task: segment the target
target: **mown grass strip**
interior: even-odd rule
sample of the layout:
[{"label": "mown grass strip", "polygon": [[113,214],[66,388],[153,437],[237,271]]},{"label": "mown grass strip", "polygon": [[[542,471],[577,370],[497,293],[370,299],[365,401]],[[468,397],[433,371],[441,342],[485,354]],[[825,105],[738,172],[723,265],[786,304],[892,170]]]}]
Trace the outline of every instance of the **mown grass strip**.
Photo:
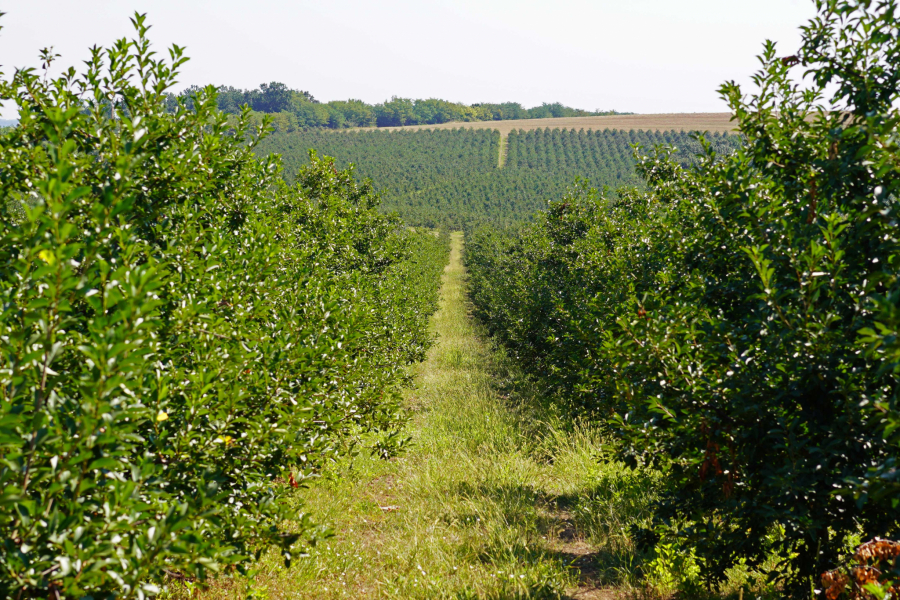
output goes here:
[{"label": "mown grass strip", "polygon": [[624,532],[640,513],[642,490],[632,493],[622,484],[634,477],[615,464],[598,460],[604,442],[596,431],[569,424],[538,405],[504,367],[506,362],[488,345],[469,316],[461,234],[453,234],[450,262],[444,273],[441,306],[432,321],[439,340],[417,372],[417,388],[409,394],[408,405],[415,415],[410,424],[411,448],[401,457],[387,462],[363,453],[335,465],[301,495],[309,511],[333,525],[335,536],[311,550],[310,556],[285,569],[275,555],[265,560],[253,581],[222,579],[202,596],[213,598],[295,598],[314,599],[403,598],[613,598],[612,585],[621,590],[633,580],[633,554]]}]

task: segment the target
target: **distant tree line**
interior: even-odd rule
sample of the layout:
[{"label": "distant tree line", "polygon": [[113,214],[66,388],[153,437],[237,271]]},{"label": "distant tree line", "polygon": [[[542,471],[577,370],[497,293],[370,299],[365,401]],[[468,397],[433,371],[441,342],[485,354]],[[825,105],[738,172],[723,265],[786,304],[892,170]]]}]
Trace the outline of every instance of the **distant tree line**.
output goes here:
[{"label": "distant tree line", "polygon": [[[595,116],[621,114],[616,111],[589,111],[571,108],[558,103],[547,103],[527,109],[517,102],[475,104],[469,105],[438,99],[413,99],[394,97],[382,103],[372,105],[356,99],[323,103],[315,99],[310,92],[291,89],[282,82],[262,83],[257,89],[246,90],[225,86],[218,87],[218,108],[226,113],[239,114],[242,106],[247,105],[256,113],[263,113],[271,116],[275,130],[285,132],[315,128],[389,127],[393,126],[438,124],[442,123],[561,117]],[[179,98],[187,100],[189,107],[202,87],[192,86],[168,97],[169,108],[174,112]]]}]

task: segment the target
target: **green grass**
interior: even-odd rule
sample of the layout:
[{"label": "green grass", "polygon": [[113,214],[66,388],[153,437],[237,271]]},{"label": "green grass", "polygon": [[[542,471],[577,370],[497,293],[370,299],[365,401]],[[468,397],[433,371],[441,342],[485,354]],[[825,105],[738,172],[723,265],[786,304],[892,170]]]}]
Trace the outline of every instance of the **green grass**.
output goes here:
[{"label": "green grass", "polygon": [[[653,485],[649,477],[605,458],[605,442],[597,429],[562,418],[523,381],[500,352],[490,346],[468,313],[461,233],[453,235],[450,263],[444,272],[441,305],[432,322],[438,341],[416,373],[417,387],[408,393],[410,447],[402,457],[386,461],[363,454],[334,463],[309,488],[297,492],[305,511],[333,528],[334,536],[310,549],[308,556],[285,568],[277,555],[264,557],[253,579],[221,577],[196,595],[206,598],[301,598],[305,599],[414,598],[490,599],[605,598],[666,595],[673,570],[684,564],[657,559],[642,580],[639,557],[629,539],[629,527],[648,518]],[[169,593],[169,597],[186,597],[183,589]]]}]

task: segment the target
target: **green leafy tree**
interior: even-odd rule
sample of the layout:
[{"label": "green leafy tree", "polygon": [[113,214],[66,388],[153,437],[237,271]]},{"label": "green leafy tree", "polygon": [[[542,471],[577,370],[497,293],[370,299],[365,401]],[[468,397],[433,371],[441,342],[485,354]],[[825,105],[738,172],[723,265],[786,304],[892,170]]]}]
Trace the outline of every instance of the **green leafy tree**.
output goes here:
[{"label": "green leafy tree", "polygon": [[264,83],[260,85],[258,90],[251,91],[247,95],[247,99],[250,105],[254,110],[267,113],[272,113],[285,112],[290,110],[294,97],[294,93],[285,84],[278,82],[273,82],[268,84]]},{"label": "green leafy tree", "polygon": [[421,358],[430,341],[427,325],[446,251],[446,239],[406,232],[397,219],[379,214],[373,189],[314,155],[293,186],[284,183],[276,158],[255,159],[253,150],[265,128],[251,132],[249,108],[236,119],[219,111],[216,90],[210,86],[178,99],[173,113],[169,93],[185,57],[176,45],[166,62],[151,50],[144,16],[135,15],[136,39],[93,51],[83,75],[70,68],[55,80],[22,69],[0,84],[0,99],[17,104],[21,124],[0,137],[0,458],[0,596],[16,598],[146,597],[157,594],[167,575],[202,578],[226,568],[242,571],[267,548],[277,548],[288,561],[318,529],[290,496],[292,488],[345,447],[367,443],[372,450],[388,457],[402,446],[399,389],[406,379],[405,366]]},{"label": "green leafy tree", "polygon": [[[775,555],[781,561],[772,574],[788,597],[808,598],[819,574],[838,562],[850,535],[887,536],[897,534],[897,376],[898,156],[896,139],[900,49],[896,32],[896,1],[821,1],[818,16],[802,29],[804,43],[795,57],[778,58],[774,45],[767,42],[754,80],[760,91],[748,97],[733,83],[722,87],[745,142],[733,155],[716,155],[707,139],[705,157],[681,164],[666,150],[641,159],[638,170],[649,187],[607,198],[583,186],[551,204],[547,215],[512,239],[487,232],[468,244],[474,298],[481,315],[527,366],[570,399],[573,410],[607,419],[621,437],[623,458],[664,471],[656,528],[639,538],[650,543],[659,535],[673,537],[694,551],[709,585],[722,581],[728,569],[742,562],[756,567]],[[616,135],[618,145],[641,140],[642,131]],[[802,68],[811,86],[799,88],[793,74]]]},{"label": "green leafy tree", "polygon": [[375,106],[376,122],[379,127],[392,126],[400,126],[408,124],[415,124],[414,117],[414,102],[410,99],[392,97],[391,100]]}]

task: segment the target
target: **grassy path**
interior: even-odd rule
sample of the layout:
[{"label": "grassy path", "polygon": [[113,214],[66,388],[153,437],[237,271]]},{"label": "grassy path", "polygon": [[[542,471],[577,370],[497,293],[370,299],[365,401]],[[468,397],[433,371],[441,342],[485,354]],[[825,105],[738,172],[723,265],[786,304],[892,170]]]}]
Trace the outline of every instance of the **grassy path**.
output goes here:
[{"label": "grassy path", "polygon": [[505,166],[507,149],[507,135],[501,132],[500,135],[499,145],[498,160],[498,169],[501,169]]},{"label": "grassy path", "polygon": [[[602,441],[589,430],[568,426],[537,408],[503,366],[504,360],[491,350],[468,315],[461,234],[453,234],[451,259],[444,273],[440,308],[432,320],[438,341],[417,371],[417,387],[407,398],[414,415],[409,427],[411,447],[402,457],[386,462],[363,454],[335,465],[304,494],[307,509],[318,519],[331,523],[336,535],[287,570],[274,558],[265,560],[251,592],[260,598],[348,599],[371,598],[482,598],[499,600],[533,598],[615,598],[610,583],[621,587],[631,551],[622,544],[624,524],[616,520],[624,494],[617,494],[614,507],[608,491],[625,482],[625,473],[597,460]],[[246,597],[246,587],[216,587],[210,597]]]}]

